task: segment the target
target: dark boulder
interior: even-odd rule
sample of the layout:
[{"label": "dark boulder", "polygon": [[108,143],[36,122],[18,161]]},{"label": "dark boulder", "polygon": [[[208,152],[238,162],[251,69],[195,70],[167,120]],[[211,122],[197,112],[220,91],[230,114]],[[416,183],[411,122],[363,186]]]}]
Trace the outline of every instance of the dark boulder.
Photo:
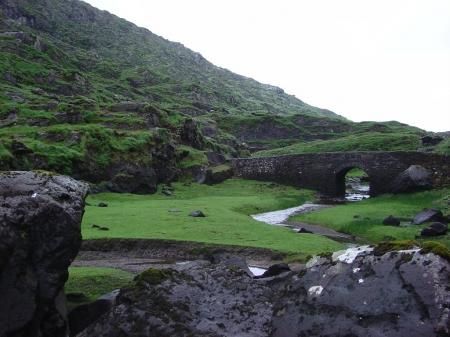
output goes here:
[{"label": "dark boulder", "polygon": [[277,264],[271,265],[263,274],[259,276],[255,276],[254,278],[264,278],[276,276],[281,274],[287,272],[291,271],[290,267],[285,263],[279,263]]},{"label": "dark boulder", "polygon": [[84,200],[88,190],[88,186],[68,177],[46,173],[28,172],[5,172],[0,174],[0,296],[0,336],[29,337],[37,336],[48,337],[67,337],[68,328],[63,288],[68,276],[68,267],[78,252],[81,242],[80,224],[84,210]]},{"label": "dark boulder", "polygon": [[433,222],[431,221],[440,222],[444,222],[446,223],[448,219],[444,217],[441,211],[436,209],[424,209],[424,210],[415,215],[411,223],[414,225],[419,225],[428,222]]},{"label": "dark boulder", "polygon": [[400,220],[397,218],[391,215],[390,215],[384,219],[382,223],[384,224],[382,225],[393,226],[399,226],[400,224]]},{"label": "dark boulder", "polygon": [[358,257],[354,260],[325,262],[310,266],[299,276],[294,276],[284,289],[291,289],[284,294],[278,293],[273,307],[274,315],[272,322],[273,337],[321,336],[342,336],[429,337],[448,336],[450,332],[450,313],[447,307],[450,298],[449,279],[449,263],[440,257],[431,254],[390,252],[380,256],[369,255]]},{"label": "dark boulder", "polygon": [[[211,262],[197,261],[177,267],[177,270],[149,270],[137,277],[134,285],[121,290],[113,307],[77,336],[81,337],[156,336],[160,337],[197,336],[295,337],[302,336],[338,336],[433,337],[448,336],[450,332],[450,313],[448,309],[450,291],[448,287],[450,264],[434,254],[413,251],[408,252],[390,252],[377,257],[370,252],[352,259],[318,259],[299,273],[286,273],[282,277],[254,280],[240,266],[243,262],[221,255]],[[280,268],[281,272],[289,270]]]},{"label": "dark boulder", "polygon": [[230,166],[226,165],[221,165],[219,166],[207,169],[204,183],[211,185],[220,183],[232,177],[233,175],[233,170]]},{"label": "dark boulder", "polygon": [[394,180],[391,185],[390,190],[394,193],[413,192],[427,189],[432,188],[432,184],[431,175],[430,171],[419,165],[411,165],[410,167],[398,175]]},{"label": "dark boulder", "polygon": [[437,236],[444,235],[447,233],[448,229],[448,226],[449,225],[438,222],[433,222],[427,227],[421,230],[421,236]]},{"label": "dark boulder", "polygon": [[205,217],[205,215],[202,211],[198,210],[194,211],[192,211],[189,215],[189,216],[194,217]]}]

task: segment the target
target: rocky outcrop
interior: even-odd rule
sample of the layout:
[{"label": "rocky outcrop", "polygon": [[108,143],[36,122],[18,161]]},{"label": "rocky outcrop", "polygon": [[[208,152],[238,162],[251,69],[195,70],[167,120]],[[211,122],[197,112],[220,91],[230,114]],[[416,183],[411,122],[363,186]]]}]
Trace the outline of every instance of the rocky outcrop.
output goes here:
[{"label": "rocky outcrop", "polygon": [[185,144],[197,149],[203,150],[206,145],[206,141],[197,124],[193,119],[186,119],[180,131],[180,135],[181,141]]},{"label": "rocky outcrop", "polygon": [[374,336],[398,337],[447,336],[450,332],[450,317],[449,262],[431,253],[426,254],[417,250],[374,254],[371,247],[362,249],[352,249],[333,256],[313,259],[301,273],[289,272],[288,268],[278,268],[282,273],[277,276],[253,279],[240,259],[213,258],[209,261],[197,261],[181,266],[175,270],[148,270],[136,278],[133,286],[121,290],[113,307],[79,335],[79,337],[97,336],[101,337],[136,336],[239,336],[246,337],[271,336],[275,337],[312,336]]},{"label": "rocky outcrop", "polygon": [[68,177],[44,173],[15,171],[0,173],[0,296],[1,300],[0,311],[0,336],[29,337],[66,337],[68,329],[63,288],[68,275],[67,268],[76,255],[81,243],[80,225],[83,213],[85,197],[88,189],[86,185]]}]

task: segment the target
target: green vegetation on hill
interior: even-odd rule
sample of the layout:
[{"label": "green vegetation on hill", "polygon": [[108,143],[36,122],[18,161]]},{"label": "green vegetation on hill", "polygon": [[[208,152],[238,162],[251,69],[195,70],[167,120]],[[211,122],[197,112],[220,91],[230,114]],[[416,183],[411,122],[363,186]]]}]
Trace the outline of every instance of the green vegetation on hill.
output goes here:
[{"label": "green vegetation on hill", "polygon": [[[213,65],[198,54],[177,43],[171,42],[131,23],[77,0],[5,0],[0,2],[0,166],[9,169],[44,169],[67,173],[89,180],[112,180],[111,176],[98,174],[106,167],[130,166],[151,167],[158,171],[170,166],[171,174],[156,172],[161,181],[198,165],[216,165],[206,159],[207,152],[219,153],[227,158],[248,155],[247,145],[257,148],[272,149],[304,141],[336,139],[356,133],[405,134],[418,137],[423,131],[397,122],[377,123],[371,122],[353,123],[329,111],[311,106],[273,86],[262,84]],[[398,148],[403,150],[413,148],[412,144],[398,144]],[[194,125],[189,131],[182,128],[191,120]]]},{"label": "green vegetation on hill", "polygon": [[[384,195],[368,199],[362,201],[338,206],[306,214],[294,216],[289,219],[291,221],[298,221],[327,226],[336,230],[363,238],[372,243],[383,241],[398,240],[414,240],[419,233],[427,225],[408,225],[411,219],[424,208],[437,208],[443,211],[444,214],[450,214],[450,207],[448,203],[450,199],[450,189],[435,190],[410,194]],[[403,219],[404,225],[399,227],[389,226],[382,225],[383,219],[390,215]],[[450,233],[442,237],[433,238],[433,240],[438,241],[450,248]],[[428,237],[425,241],[430,240]]]},{"label": "green vegetation on hill", "polygon": [[292,154],[318,152],[335,152],[358,151],[397,151],[401,150],[408,151],[416,151],[420,144],[420,138],[418,134],[398,133],[387,133],[371,132],[352,135],[331,140],[327,140],[299,143],[276,149],[260,151],[253,154],[253,156],[258,157]]},{"label": "green vegetation on hill", "polygon": [[[275,184],[235,179],[231,179],[219,185],[210,186],[195,184],[188,186],[176,182],[174,196],[168,197],[159,193],[149,196],[142,196],[127,194],[104,194],[92,195],[87,199],[91,206],[87,206],[82,225],[82,234],[85,239],[106,238],[146,238],[191,241],[227,245],[235,245],[266,248],[302,256],[339,249],[343,246],[336,242],[320,236],[311,234],[299,235],[289,229],[268,225],[254,220],[248,215],[267,211],[286,208],[298,205],[314,197],[313,192]],[[195,210],[201,210],[207,215],[203,218],[195,218],[188,215]],[[103,231],[92,227],[93,224],[108,227],[109,231]],[[109,206],[105,208],[95,206],[100,202],[107,202]]]}]

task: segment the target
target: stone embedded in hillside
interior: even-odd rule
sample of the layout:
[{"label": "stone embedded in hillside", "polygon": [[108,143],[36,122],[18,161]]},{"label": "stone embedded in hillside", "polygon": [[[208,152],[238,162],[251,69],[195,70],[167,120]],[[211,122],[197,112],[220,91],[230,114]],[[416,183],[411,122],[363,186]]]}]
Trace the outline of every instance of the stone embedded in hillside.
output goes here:
[{"label": "stone embedded in hillside", "polygon": [[436,209],[424,209],[424,210],[415,215],[411,223],[414,225],[419,225],[428,222],[436,221],[437,222],[447,222],[447,220],[443,215],[441,211]]},{"label": "stone embedded in hillside", "polygon": [[142,166],[142,167],[124,164],[106,185],[108,189],[113,192],[122,193],[150,194],[156,192],[158,179],[154,168]]},{"label": "stone embedded in hillside", "polygon": [[411,165],[410,167],[398,175],[394,180],[391,185],[391,191],[394,193],[410,192],[422,190],[431,188],[432,186],[431,174],[430,171],[419,165]]},{"label": "stone embedded in hillside", "polygon": [[395,226],[399,226],[400,224],[400,220],[397,218],[391,215],[390,215],[384,219],[382,223],[384,224],[382,225]]},{"label": "stone embedded in hillside", "polygon": [[203,150],[206,145],[206,141],[197,124],[193,119],[186,119],[181,129],[180,134],[181,141],[187,145],[197,149]]},{"label": "stone embedded in hillside", "polygon": [[437,236],[444,235],[447,233],[448,229],[448,226],[449,225],[438,222],[433,222],[427,227],[421,230],[421,236]]},{"label": "stone embedded in hillside", "polygon": [[0,173],[0,247],[0,336],[28,337],[32,336],[53,337],[66,337],[68,328],[63,288],[68,276],[68,267],[78,252],[81,242],[80,224],[84,210],[84,200],[87,194],[88,186],[68,177],[46,173],[16,171]]}]

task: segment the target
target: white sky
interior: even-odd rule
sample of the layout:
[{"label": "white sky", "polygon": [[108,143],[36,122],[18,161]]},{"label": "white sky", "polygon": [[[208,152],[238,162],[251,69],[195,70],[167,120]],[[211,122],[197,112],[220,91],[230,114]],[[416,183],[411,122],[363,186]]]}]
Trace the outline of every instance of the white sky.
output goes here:
[{"label": "white sky", "polygon": [[396,120],[433,131],[450,131],[450,0],[166,0],[84,0],[92,5],[111,12],[170,40],[180,42],[189,48],[200,53],[214,64],[265,83],[279,86],[289,93],[312,105],[329,109],[355,121],[370,120],[380,121]]}]

